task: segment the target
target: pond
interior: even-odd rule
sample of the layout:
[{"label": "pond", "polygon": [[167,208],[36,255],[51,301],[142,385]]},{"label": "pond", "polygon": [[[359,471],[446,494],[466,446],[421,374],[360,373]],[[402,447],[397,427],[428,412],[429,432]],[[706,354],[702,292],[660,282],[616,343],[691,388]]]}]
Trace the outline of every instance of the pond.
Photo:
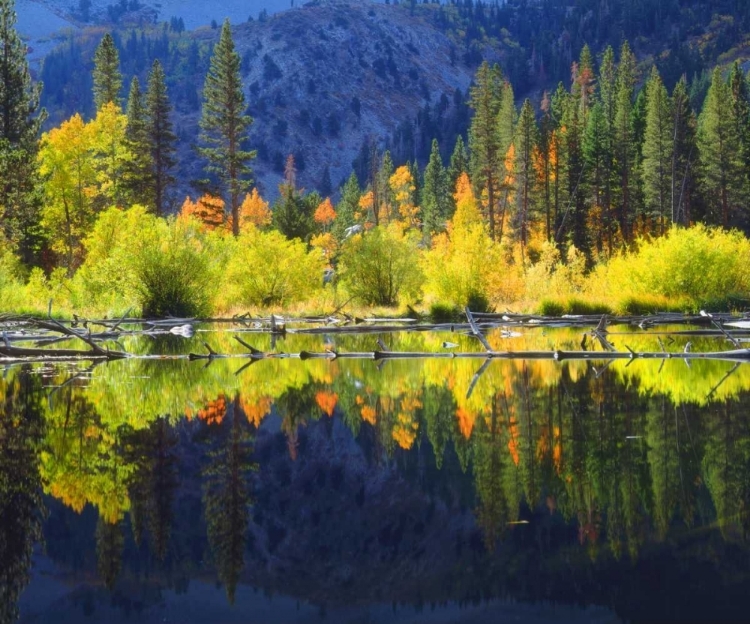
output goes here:
[{"label": "pond", "polygon": [[[572,361],[463,358],[394,360],[285,358],[188,360],[163,357],[91,362],[7,364],[0,381],[0,622],[249,622],[529,622],[712,621],[745,621],[750,576],[750,365],[728,361],[668,359]],[[432,331],[356,335],[326,334],[274,336],[262,332],[242,337],[258,350],[279,352],[372,351],[379,338],[390,350],[404,352],[483,351],[472,335]],[[206,352],[205,342],[217,353],[243,352],[227,325],[204,325],[190,338],[169,334],[122,336],[119,346],[130,353],[167,355]],[[488,333],[493,348],[514,351],[580,348],[583,329],[536,328]],[[683,353],[689,337],[693,351],[717,350],[717,338],[613,328],[609,339],[621,349]]]}]

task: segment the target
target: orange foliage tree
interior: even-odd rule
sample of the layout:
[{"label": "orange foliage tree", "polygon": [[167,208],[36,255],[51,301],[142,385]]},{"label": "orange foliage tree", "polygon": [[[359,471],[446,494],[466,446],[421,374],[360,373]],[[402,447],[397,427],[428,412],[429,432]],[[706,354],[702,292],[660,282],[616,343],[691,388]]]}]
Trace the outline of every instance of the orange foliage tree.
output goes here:
[{"label": "orange foliage tree", "polygon": [[329,197],[327,198],[319,204],[314,214],[314,221],[321,226],[323,232],[328,232],[331,225],[336,217],[336,213]]},{"label": "orange foliage tree", "polygon": [[223,199],[209,194],[204,194],[197,202],[193,202],[190,197],[186,198],[180,210],[180,217],[192,217],[201,222],[207,230],[225,229],[228,226],[225,218],[225,204]]},{"label": "orange foliage tree", "polygon": [[272,217],[268,202],[263,199],[255,187],[251,193],[247,194],[240,208],[240,222],[243,229],[249,225],[253,225],[258,228],[263,228],[270,225]]}]

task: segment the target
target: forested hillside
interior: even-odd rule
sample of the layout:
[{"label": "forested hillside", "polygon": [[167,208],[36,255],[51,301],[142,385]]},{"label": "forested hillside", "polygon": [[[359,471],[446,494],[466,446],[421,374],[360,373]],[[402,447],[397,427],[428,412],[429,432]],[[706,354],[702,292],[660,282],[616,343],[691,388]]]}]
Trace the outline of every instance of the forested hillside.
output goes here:
[{"label": "forested hillside", "polygon": [[[538,111],[543,90],[554,90],[558,82],[570,83],[571,65],[586,44],[596,61],[608,44],[616,48],[629,39],[639,61],[638,85],[648,76],[648,66],[655,63],[670,90],[683,74],[688,78],[692,105],[699,105],[705,94],[713,65],[747,57],[748,6],[733,0],[689,1],[583,0],[572,4],[549,0],[534,2],[422,4],[377,5],[356,2],[312,2],[299,9],[239,25],[235,30],[250,111],[256,119],[250,138],[260,155],[255,167],[262,192],[275,195],[287,155],[294,154],[303,186],[327,191],[326,164],[334,187],[346,178],[353,163],[362,183],[367,173],[368,152],[389,148],[397,165],[408,160],[428,161],[431,139],[437,138],[446,159],[458,134],[467,135],[469,112],[465,105],[468,82],[483,59],[499,62],[518,97],[529,94]],[[48,128],[77,112],[89,117],[93,112],[90,75],[94,49],[103,33],[112,28],[126,82],[135,74],[143,81],[154,58],[164,65],[169,91],[177,112],[176,125],[183,153],[177,176],[182,196],[200,172],[187,166],[190,138],[194,136],[207,60],[219,30],[208,27],[191,33],[177,15],[157,26],[120,12],[115,23],[107,23],[107,13],[100,10],[90,21],[99,23],[72,37],[46,58],[39,76],[45,86],[42,103],[50,113]]]},{"label": "forested hillside", "polygon": [[[538,305],[541,290],[559,297],[584,296],[598,309],[654,308],[695,309],[710,302],[742,301],[750,292],[743,263],[749,260],[747,239],[718,229],[750,229],[750,86],[742,60],[747,10],[729,3],[655,3],[636,28],[633,2],[580,3],[563,10],[556,2],[442,5],[313,4],[259,21],[186,32],[177,18],[162,26],[110,32],[100,26],[67,43],[42,66],[49,117],[38,109],[39,88],[27,74],[21,46],[7,19],[5,36],[14,52],[5,62],[14,87],[3,159],[9,184],[2,199],[7,289],[24,282],[31,299],[45,302],[53,291],[75,306],[92,298],[109,310],[136,307],[145,313],[194,313],[290,303],[343,294],[365,305],[394,305],[407,302],[483,309],[510,302]],[[256,269],[274,275],[269,283],[252,277]],[[660,40],[656,17],[673,39]],[[116,266],[119,286],[112,289],[108,275]],[[34,140],[45,120],[48,131]]]}]

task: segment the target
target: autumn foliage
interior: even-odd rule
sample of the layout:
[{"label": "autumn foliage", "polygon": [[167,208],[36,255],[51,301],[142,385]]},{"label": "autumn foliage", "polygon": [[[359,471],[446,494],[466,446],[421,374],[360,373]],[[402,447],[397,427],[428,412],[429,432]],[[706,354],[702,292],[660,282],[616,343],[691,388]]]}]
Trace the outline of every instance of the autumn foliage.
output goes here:
[{"label": "autumn foliage", "polygon": [[263,199],[255,187],[251,193],[247,194],[240,208],[240,219],[242,230],[251,225],[259,228],[263,228],[271,225],[271,213],[268,202]]},{"label": "autumn foliage", "polygon": [[180,210],[180,216],[184,218],[191,217],[199,221],[208,231],[219,230],[223,230],[227,228],[225,209],[225,203],[223,199],[209,194],[205,194],[194,203],[189,196],[184,201]]}]

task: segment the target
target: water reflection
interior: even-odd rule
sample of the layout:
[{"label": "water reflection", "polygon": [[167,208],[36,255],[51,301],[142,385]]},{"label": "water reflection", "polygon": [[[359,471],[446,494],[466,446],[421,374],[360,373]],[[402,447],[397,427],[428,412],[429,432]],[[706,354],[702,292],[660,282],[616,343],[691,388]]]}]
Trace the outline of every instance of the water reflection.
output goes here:
[{"label": "water reflection", "polygon": [[[241,587],[251,586],[330,609],[382,603],[469,603],[498,597],[609,607],[628,620],[680,617],[741,619],[735,598],[750,584],[750,411],[750,367],[714,362],[616,362],[605,368],[602,363],[494,361],[476,378],[479,362],[457,360],[393,361],[379,367],[372,361],[263,360],[237,373],[237,362],[110,362],[83,376],[65,367],[40,374],[31,367],[9,368],[0,382],[0,562],[0,622],[14,621],[19,595],[32,577],[32,547],[46,537],[46,554],[58,578],[88,587],[88,593],[67,600],[94,610],[96,586],[102,585],[122,610],[145,609],[163,599],[162,591],[191,592],[191,586],[213,578],[222,584],[229,603],[246,601]],[[407,335],[398,349],[437,349],[443,336]],[[314,349],[316,338],[299,338],[293,349]],[[350,338],[350,350],[373,338]],[[650,337],[628,336],[632,348]]]}]

